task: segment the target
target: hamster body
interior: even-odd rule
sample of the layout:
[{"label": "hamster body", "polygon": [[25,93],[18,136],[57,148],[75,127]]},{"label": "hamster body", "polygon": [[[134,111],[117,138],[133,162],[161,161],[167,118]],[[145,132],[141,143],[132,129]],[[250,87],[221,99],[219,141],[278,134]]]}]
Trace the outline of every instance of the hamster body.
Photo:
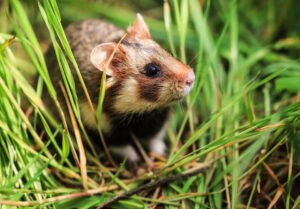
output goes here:
[{"label": "hamster body", "polygon": [[[68,40],[95,109],[97,108],[102,73],[106,73],[107,78],[106,83],[102,119],[102,130],[107,144],[113,153],[122,157],[127,157],[129,161],[137,161],[141,158],[132,145],[132,136],[142,140],[148,149],[159,154],[164,155],[166,151],[166,146],[163,141],[165,135],[166,123],[168,118],[170,105],[184,97],[193,88],[194,74],[191,68],[177,60],[164,50],[155,42],[151,38],[148,28],[142,17],[138,14],[135,23],[127,29],[127,33],[124,39],[120,41],[126,32],[102,20],[88,20],[68,26],[65,31]],[[100,144],[100,140],[97,129],[97,121],[89,106],[81,85],[74,69],[71,69],[76,85],[82,121],[92,139]],[[58,94],[58,98],[65,112],[68,113],[65,102],[58,84],[62,79],[58,65],[54,58],[53,50],[50,49],[48,55],[48,67],[50,76]],[[54,106],[47,97],[44,101],[48,107]]]}]

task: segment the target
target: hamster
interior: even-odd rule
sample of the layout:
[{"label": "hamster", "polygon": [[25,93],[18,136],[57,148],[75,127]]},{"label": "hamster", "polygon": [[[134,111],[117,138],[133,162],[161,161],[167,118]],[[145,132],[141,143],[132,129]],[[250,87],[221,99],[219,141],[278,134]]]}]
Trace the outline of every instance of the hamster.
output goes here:
[{"label": "hamster", "polygon": [[[106,73],[106,82],[102,116],[102,130],[105,140],[113,155],[124,157],[133,162],[139,161],[141,157],[133,145],[132,139],[133,135],[142,142],[150,152],[155,152],[161,155],[165,155],[167,150],[164,140],[170,105],[186,96],[192,88],[195,76],[193,70],[185,64],[179,61],[163,49],[151,37],[148,27],[144,21],[142,16],[138,14],[134,24],[127,28],[127,35],[120,41],[126,32],[107,22],[100,20],[87,20],[69,25],[65,30],[68,40],[95,109],[97,108],[102,72]],[[97,121],[89,106],[81,85],[74,69],[71,69],[75,81],[83,124],[95,143],[101,144],[99,135],[97,131]],[[60,71],[52,47],[47,56],[49,73],[58,95],[58,99],[64,110],[67,118],[68,113],[64,99],[58,84],[62,79]],[[50,99],[45,98],[46,106],[54,108]],[[112,54],[112,59],[108,62]]]}]

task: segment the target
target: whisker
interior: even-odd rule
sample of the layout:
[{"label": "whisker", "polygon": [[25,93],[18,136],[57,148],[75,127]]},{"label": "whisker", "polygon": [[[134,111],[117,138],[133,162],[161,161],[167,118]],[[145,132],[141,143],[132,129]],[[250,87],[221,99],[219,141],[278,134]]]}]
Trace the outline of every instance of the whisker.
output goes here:
[{"label": "whisker", "polygon": [[198,59],[199,53],[197,53],[197,55],[196,53],[190,61],[189,61],[188,65],[190,65],[197,57]]}]

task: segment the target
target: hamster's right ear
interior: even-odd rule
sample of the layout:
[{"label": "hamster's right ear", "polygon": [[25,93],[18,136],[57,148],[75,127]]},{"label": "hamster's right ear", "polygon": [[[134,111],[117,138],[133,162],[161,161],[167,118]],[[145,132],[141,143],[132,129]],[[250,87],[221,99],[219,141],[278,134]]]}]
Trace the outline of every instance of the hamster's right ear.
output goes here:
[{"label": "hamster's right ear", "polygon": [[90,55],[90,59],[93,65],[98,69],[104,72],[104,70],[106,74],[110,76],[113,76],[114,72],[113,67],[107,62],[111,62],[112,61],[111,56],[116,56],[112,54],[115,53],[117,53],[118,49],[115,47],[118,47],[117,44],[113,43],[102,43],[104,44],[97,45],[92,51]]},{"label": "hamster's right ear", "polygon": [[151,39],[151,35],[148,27],[142,16],[138,13],[135,21],[133,25],[127,28],[127,30],[129,37],[137,39]]}]

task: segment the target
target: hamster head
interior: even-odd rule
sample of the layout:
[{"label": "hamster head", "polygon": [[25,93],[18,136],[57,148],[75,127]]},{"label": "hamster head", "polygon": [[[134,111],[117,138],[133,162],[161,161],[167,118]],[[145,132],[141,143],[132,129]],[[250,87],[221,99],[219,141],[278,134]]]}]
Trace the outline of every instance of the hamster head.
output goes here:
[{"label": "hamster head", "polygon": [[176,59],[163,49],[156,42],[152,40],[149,30],[141,15],[138,14],[135,23],[127,29],[127,33],[124,39],[119,43],[104,43],[97,46],[92,50],[90,57],[92,62],[95,67],[107,75],[108,79],[106,85],[106,91],[107,97],[114,101],[111,105],[114,110],[121,113],[140,113],[156,109],[167,106],[175,101],[179,100],[186,96],[192,88],[195,76],[193,70],[188,66]]}]

